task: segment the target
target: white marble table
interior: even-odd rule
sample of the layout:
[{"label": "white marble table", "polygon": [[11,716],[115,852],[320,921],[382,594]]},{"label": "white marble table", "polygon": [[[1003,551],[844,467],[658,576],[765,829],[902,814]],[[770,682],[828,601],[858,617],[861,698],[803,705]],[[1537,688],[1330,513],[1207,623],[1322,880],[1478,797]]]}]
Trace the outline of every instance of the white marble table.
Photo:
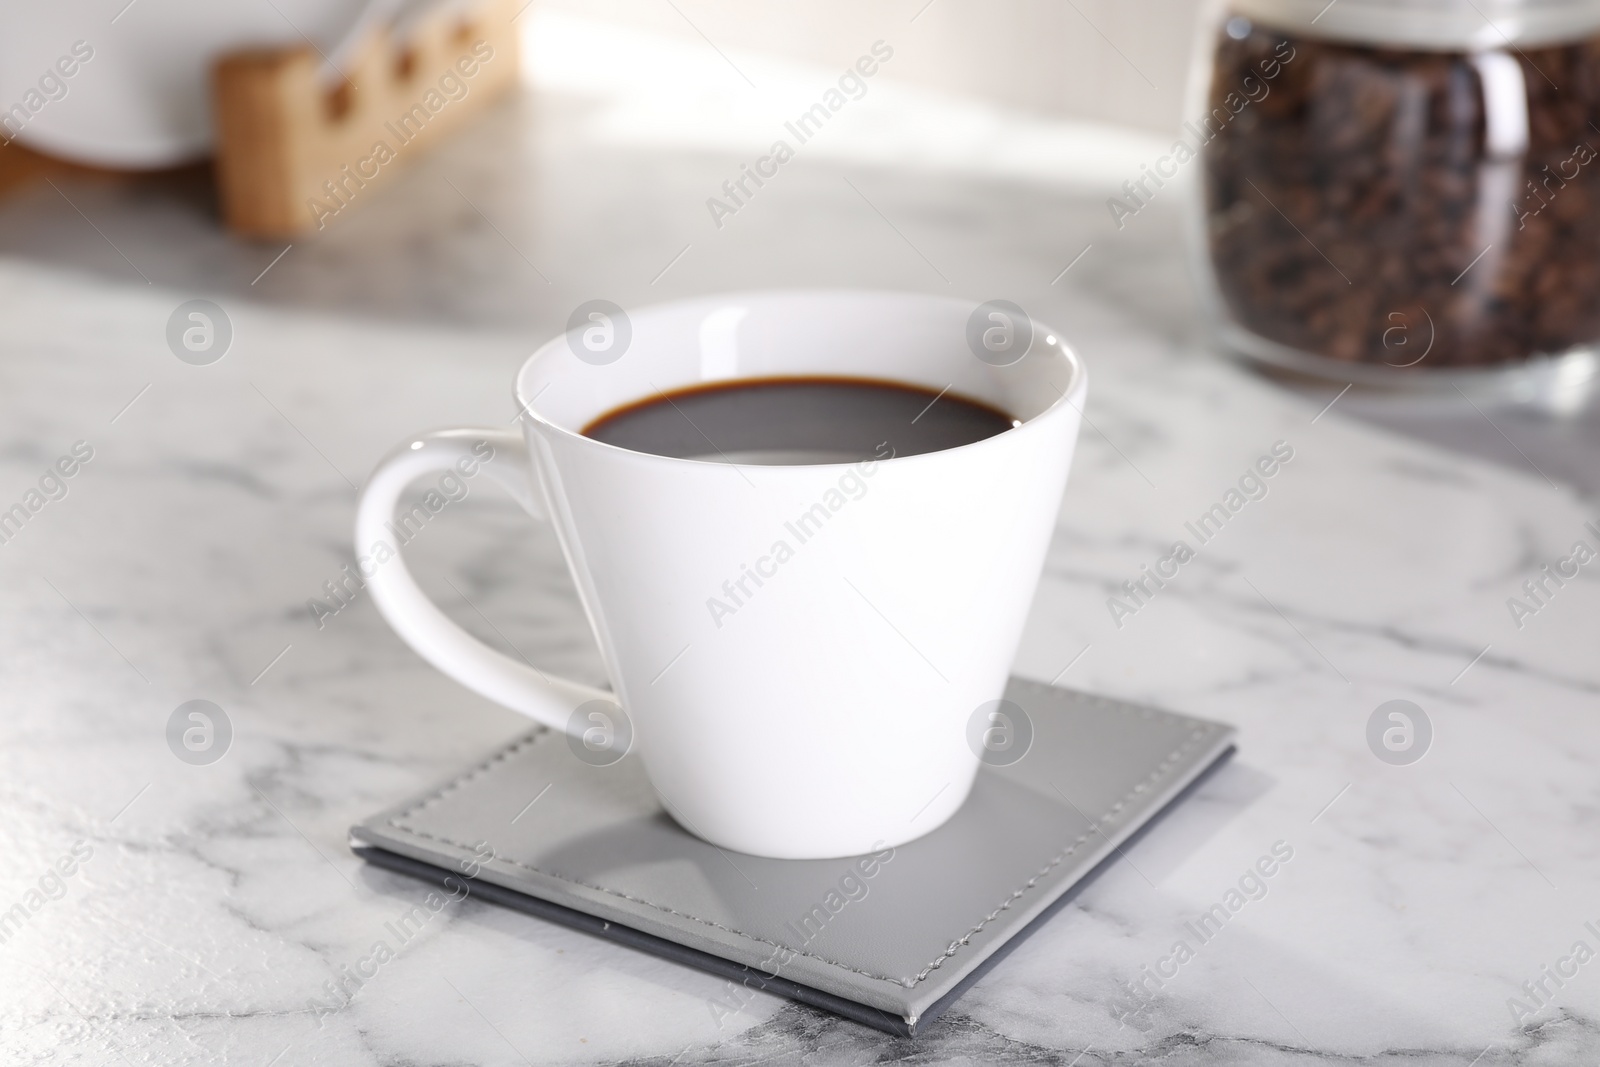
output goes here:
[{"label": "white marble table", "polygon": [[[1108,235],[1089,176],[1053,188],[1038,174],[968,174],[946,161],[915,171],[817,153],[719,232],[701,206],[742,150],[646,144],[615,136],[615,108],[538,96],[509,106],[323,240],[295,247],[254,286],[249,281],[279,250],[229,243],[182,185],[62,187],[109,241],[38,188],[0,208],[0,511],[19,501],[78,440],[94,454],[1,550],[0,843],[0,1046],[7,1062],[222,1064],[812,1063],[877,1062],[1574,1064],[1600,1058],[1600,963],[1571,960],[1576,940],[1599,952],[1600,734],[1600,594],[1590,565],[1517,628],[1506,601],[1600,519],[1555,477],[1460,457],[1346,420],[1332,396],[1292,396],[1196,348],[1170,213]],[[398,642],[362,597],[318,628],[305,603],[349,560],[354,489],[388,446],[423,425],[509,420],[511,369],[582,300],[599,294],[624,304],[745,285],[828,283],[1008,296],[1064,330],[1092,367],[1089,419],[1017,671],[1230,722],[1243,731],[1237,761],[966,996],[924,1040],[902,1041],[766,996],[717,1026],[719,980],[475,901],[450,905],[335,1013],[319,1014],[324,988],[425,894],[421,885],[364,867],[345,848],[346,827],[519,730],[520,720],[447,682]],[[452,509],[407,551],[422,581],[469,630],[596,683],[603,674],[554,541],[486,486]],[[1294,457],[1165,590],[1118,627],[1106,599],[1157,557],[1279,440]],[[1126,990],[1277,841],[1294,852],[1257,899],[1128,1014]],[[172,308],[199,295],[222,303],[236,331],[228,356],[206,368],[178,362],[163,338]],[[1392,698],[1425,708],[1435,735],[1421,762],[1391,767],[1368,748],[1367,718]],[[173,709],[201,697],[225,709],[234,737],[217,763],[181,763],[165,739]],[[1051,281],[1087,243],[1095,248],[1057,284]],[[1577,968],[1557,988],[1542,968]]]}]

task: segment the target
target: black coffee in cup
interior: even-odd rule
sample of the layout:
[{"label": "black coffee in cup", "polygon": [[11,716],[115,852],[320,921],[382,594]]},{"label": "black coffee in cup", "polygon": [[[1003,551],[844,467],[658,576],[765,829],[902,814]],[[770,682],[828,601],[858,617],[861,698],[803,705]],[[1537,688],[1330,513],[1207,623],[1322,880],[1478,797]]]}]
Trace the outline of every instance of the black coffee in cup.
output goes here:
[{"label": "black coffee in cup", "polygon": [[980,441],[1018,425],[1012,415],[974,399],[903,383],[872,379],[817,377],[735,379],[662,392],[604,414],[583,429],[585,436],[619,447],[660,456],[759,464],[849,463],[888,455],[903,456],[938,451]]}]

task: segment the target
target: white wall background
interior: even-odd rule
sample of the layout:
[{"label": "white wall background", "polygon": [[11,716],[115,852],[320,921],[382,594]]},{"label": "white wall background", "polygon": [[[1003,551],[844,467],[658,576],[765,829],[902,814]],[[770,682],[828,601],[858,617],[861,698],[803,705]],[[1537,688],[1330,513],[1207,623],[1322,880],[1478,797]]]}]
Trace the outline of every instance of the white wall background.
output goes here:
[{"label": "white wall background", "polygon": [[670,35],[731,52],[765,52],[843,69],[880,37],[896,49],[886,75],[1041,115],[1125,124],[1163,133],[1177,128],[1199,3],[1193,0],[910,0],[538,0],[542,8]]}]

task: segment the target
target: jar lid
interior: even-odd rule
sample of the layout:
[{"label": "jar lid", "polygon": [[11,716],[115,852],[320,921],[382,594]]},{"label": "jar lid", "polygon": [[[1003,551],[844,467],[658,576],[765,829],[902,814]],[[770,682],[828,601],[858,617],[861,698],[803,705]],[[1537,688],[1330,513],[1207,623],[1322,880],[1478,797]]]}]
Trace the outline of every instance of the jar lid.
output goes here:
[{"label": "jar lid", "polygon": [[1473,51],[1572,42],[1600,32],[1600,0],[1331,0],[1231,0],[1229,7],[1235,13],[1291,34],[1364,44],[1432,51]]}]

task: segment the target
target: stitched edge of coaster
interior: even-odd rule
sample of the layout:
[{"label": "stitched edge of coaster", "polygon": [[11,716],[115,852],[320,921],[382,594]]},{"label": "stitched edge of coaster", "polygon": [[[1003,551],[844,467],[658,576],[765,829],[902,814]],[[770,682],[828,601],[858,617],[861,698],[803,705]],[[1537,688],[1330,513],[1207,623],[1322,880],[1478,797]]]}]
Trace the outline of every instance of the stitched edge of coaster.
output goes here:
[{"label": "stitched edge of coaster", "polygon": [[[1155,708],[1116,702],[1073,691],[1075,697],[1123,714],[1137,713],[1146,718],[1160,717],[1192,723],[1196,728],[1147,775],[1091,823],[1090,831],[1082,834],[965,933],[911,979],[882,975],[737,929],[617,890],[498,856],[494,861],[613,896],[759,943],[782,949],[865,977],[912,989],[971,942],[972,938],[1034,888],[1042,879],[1079,849],[1101,823],[1116,817],[1136,795],[1144,792],[1202,739],[1215,733],[1218,725]],[[542,726],[510,744],[385,821],[396,830],[468,852],[474,847],[402,823],[398,821],[432,806],[521,752],[555,734]],[[1018,679],[1037,688],[1050,688],[1031,680]]]}]

